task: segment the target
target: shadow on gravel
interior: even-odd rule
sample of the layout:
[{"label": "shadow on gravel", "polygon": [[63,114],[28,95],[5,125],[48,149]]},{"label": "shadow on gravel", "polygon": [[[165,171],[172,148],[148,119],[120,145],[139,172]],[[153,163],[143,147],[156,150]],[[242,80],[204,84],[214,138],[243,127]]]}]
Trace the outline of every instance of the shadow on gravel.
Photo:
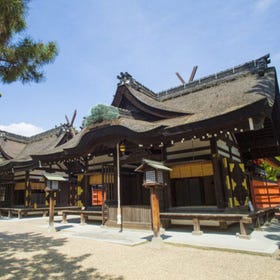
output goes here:
[{"label": "shadow on gravel", "polygon": [[[0,279],[4,278],[7,279],[85,279],[116,280],[124,278],[121,276],[117,277],[109,275],[105,275],[99,272],[93,267],[89,269],[84,269],[79,263],[90,256],[89,254],[85,254],[78,257],[70,257],[64,254],[59,253],[56,248],[65,244],[68,241],[64,238],[55,239],[51,237],[47,237],[40,234],[33,233],[17,234],[13,234],[6,232],[0,233],[0,262],[1,266],[0,273]],[[23,256],[18,258],[17,254],[23,254]],[[28,256],[24,254],[28,252]]]}]

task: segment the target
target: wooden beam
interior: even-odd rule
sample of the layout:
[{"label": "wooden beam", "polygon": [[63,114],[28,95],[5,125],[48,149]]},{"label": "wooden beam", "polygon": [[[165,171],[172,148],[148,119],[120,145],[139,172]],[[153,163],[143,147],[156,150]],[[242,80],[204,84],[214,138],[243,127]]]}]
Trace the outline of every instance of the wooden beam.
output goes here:
[{"label": "wooden beam", "polygon": [[186,83],[179,73],[177,72],[175,73],[176,75],[183,85],[187,84]]},{"label": "wooden beam", "polygon": [[193,81],[195,75],[197,70],[198,66],[194,66],[190,77],[189,80],[189,82]]}]

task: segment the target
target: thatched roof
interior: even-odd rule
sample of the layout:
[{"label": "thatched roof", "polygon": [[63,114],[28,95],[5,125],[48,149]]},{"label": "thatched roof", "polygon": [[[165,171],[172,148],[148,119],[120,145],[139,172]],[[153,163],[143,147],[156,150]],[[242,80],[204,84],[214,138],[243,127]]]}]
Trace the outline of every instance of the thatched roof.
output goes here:
[{"label": "thatched roof", "polygon": [[113,146],[121,139],[125,137],[130,137],[135,139],[136,142],[138,137],[140,142],[143,137],[150,138],[157,137],[160,135],[158,131],[164,128],[166,126],[161,122],[152,123],[140,120],[130,119],[132,118],[121,117],[118,119],[95,124],[89,127],[84,128],[70,140],[64,144],[50,150],[39,152],[32,154],[33,158],[45,160],[50,160],[62,158],[70,158],[78,156],[86,156],[90,152],[96,148],[95,152],[103,148],[107,148]]},{"label": "thatched roof", "polygon": [[[188,123],[190,123],[212,118],[226,114],[262,101],[267,104],[267,108],[272,107],[274,103],[276,75],[275,67],[267,68],[266,64],[265,73],[261,76],[258,71],[259,64],[261,60],[268,61],[266,56],[255,61],[244,64],[233,69],[224,71],[214,75],[165,91],[153,95],[133,79],[125,83],[120,85],[118,89],[112,104],[115,105],[123,106],[122,99],[126,95],[131,95],[140,102],[150,108],[150,113],[153,114],[154,109],[181,114],[191,115],[188,119]],[[166,113],[166,118],[171,118]],[[125,91],[122,87],[126,87]]]},{"label": "thatched roof", "polygon": [[20,152],[24,149],[27,144],[26,140],[24,139],[18,139],[15,137],[11,137],[15,135],[13,134],[11,134],[4,131],[0,131],[0,153],[2,153],[4,157],[4,158],[9,159],[13,158],[20,154]]},{"label": "thatched roof", "polygon": [[53,149],[61,143],[64,139],[68,133],[66,126],[62,125],[58,127],[36,135],[30,137],[26,137],[14,134],[7,132],[1,131],[0,136],[0,150],[6,159],[6,160],[0,163],[0,170],[8,166],[12,167],[18,164],[24,163],[24,162],[28,163],[32,162],[31,154],[38,153],[43,151],[46,152]]},{"label": "thatched roof", "polygon": [[[128,116],[122,115],[118,120],[96,124],[83,130],[66,144],[46,152],[34,154],[34,157],[48,159],[57,157],[61,158],[82,155],[92,152],[101,153],[122,139],[128,139],[138,143],[146,141],[163,141],[172,137],[191,137],[195,135],[199,137],[208,132],[214,132],[223,129],[236,133],[250,131],[248,119],[252,118],[255,125],[254,130],[261,130],[263,126],[267,126],[265,134],[274,137],[273,147],[279,146],[280,135],[279,131],[271,131],[275,126],[268,123],[268,119],[274,121],[280,119],[280,103],[278,98],[279,92],[275,67],[268,67],[268,55],[258,59],[208,77],[156,94],[135,80],[128,74],[122,74],[112,105],[131,112]],[[236,132],[238,128],[243,128]]]}]

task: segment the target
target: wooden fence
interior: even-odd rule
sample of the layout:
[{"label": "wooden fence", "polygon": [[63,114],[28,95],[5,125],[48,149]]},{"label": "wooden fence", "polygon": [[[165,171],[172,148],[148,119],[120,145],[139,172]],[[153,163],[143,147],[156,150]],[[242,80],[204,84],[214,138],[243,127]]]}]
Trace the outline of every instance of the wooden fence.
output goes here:
[{"label": "wooden fence", "polygon": [[[122,222],[124,226],[127,225],[133,225],[133,223],[136,227],[147,226],[151,226],[151,211],[150,206],[140,205],[123,205],[125,206],[121,206]],[[109,209],[109,217],[108,221],[110,225],[113,221],[116,221],[117,215],[117,206],[115,205],[110,205],[108,211]]]},{"label": "wooden fence", "polygon": [[253,204],[255,208],[260,209],[271,207],[274,207],[280,205],[280,185],[276,182],[258,178],[254,178],[251,182],[251,189]]}]

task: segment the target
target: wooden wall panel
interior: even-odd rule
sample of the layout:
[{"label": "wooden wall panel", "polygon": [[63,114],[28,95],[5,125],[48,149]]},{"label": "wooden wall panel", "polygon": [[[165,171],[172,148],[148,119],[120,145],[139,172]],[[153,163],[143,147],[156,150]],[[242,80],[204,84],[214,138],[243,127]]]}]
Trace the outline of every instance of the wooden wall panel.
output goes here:
[{"label": "wooden wall panel", "polygon": [[102,183],[102,174],[96,173],[97,174],[90,175],[89,178],[89,185],[101,185]]},{"label": "wooden wall panel", "polygon": [[211,162],[209,161],[205,161],[201,162],[195,162],[182,164],[171,166],[172,170],[170,173],[170,177],[171,179],[180,178],[185,178],[198,177],[209,176],[213,175],[213,167]]},{"label": "wooden wall panel", "polygon": [[15,183],[15,185],[14,190],[25,190],[25,182],[19,182]]}]

